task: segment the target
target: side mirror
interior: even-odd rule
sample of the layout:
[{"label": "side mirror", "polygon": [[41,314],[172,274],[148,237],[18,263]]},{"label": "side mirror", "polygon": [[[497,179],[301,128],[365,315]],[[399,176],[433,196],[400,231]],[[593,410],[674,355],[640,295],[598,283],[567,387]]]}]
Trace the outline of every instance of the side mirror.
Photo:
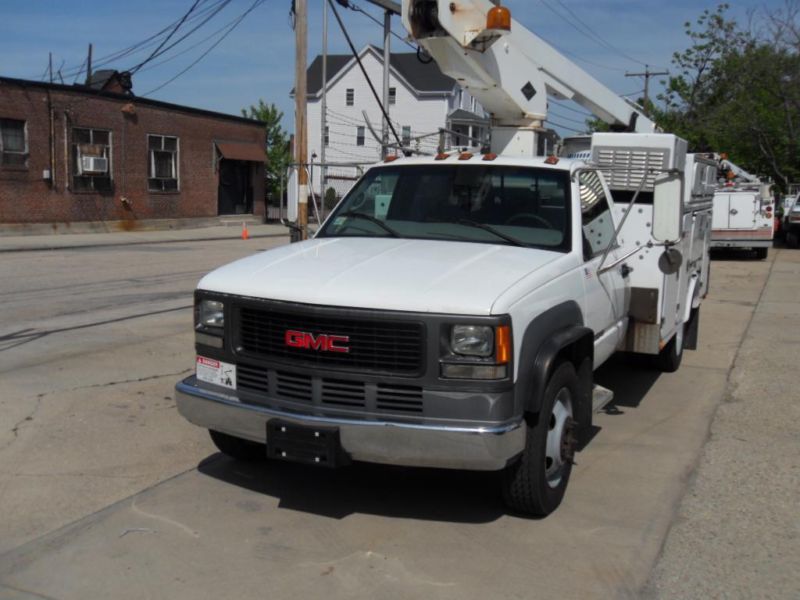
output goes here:
[{"label": "side mirror", "polygon": [[655,178],[654,187],[654,203],[652,229],[652,235],[658,241],[664,243],[676,243],[681,240],[683,213],[683,178],[681,173],[662,173]]}]

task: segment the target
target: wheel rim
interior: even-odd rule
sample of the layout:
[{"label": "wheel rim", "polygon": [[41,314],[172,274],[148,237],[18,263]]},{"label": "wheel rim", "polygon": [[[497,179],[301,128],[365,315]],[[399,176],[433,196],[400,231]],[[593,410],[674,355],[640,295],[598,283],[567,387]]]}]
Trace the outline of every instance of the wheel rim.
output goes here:
[{"label": "wheel rim", "polygon": [[548,425],[548,429],[545,453],[545,477],[548,484],[551,488],[557,487],[561,482],[565,465],[571,464],[575,447],[573,412],[570,392],[568,388],[562,388],[556,396]]}]

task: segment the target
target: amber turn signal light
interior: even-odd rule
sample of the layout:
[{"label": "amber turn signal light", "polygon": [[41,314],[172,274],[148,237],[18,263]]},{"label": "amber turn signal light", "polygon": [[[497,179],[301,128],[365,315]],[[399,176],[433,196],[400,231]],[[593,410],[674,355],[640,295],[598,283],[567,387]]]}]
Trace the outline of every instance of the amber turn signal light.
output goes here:
[{"label": "amber turn signal light", "polygon": [[495,333],[495,349],[496,363],[501,364],[509,363],[511,359],[511,337],[510,328],[507,324],[503,326],[497,326]]}]

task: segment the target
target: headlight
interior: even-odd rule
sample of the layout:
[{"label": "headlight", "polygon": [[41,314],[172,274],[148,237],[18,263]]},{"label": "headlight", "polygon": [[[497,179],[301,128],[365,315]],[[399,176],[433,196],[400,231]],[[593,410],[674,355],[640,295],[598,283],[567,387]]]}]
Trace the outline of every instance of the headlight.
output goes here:
[{"label": "headlight", "polygon": [[489,326],[465,325],[456,325],[452,327],[451,336],[451,348],[454,353],[467,356],[490,357],[494,351],[494,335],[493,328]]},{"label": "headlight", "polygon": [[224,325],[224,304],[220,301],[204,299],[200,301],[198,320],[198,325],[204,328],[222,328]]}]

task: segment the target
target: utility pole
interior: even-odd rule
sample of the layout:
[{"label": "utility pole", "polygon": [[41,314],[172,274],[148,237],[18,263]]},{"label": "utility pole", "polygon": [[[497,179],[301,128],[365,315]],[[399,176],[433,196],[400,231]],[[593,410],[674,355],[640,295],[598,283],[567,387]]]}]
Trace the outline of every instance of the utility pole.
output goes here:
[{"label": "utility pole", "polygon": [[53,82],[53,75],[52,56],[52,52],[49,52],[49,65],[48,69],[49,73],[49,81],[51,85]]},{"label": "utility pole", "polygon": [[308,236],[308,173],[306,168],[307,158],[307,0],[295,0],[295,35],[296,45],[295,68],[295,142],[294,147],[295,153],[294,160],[298,169],[298,225],[301,230],[301,239],[305,240]]},{"label": "utility pole", "polygon": [[327,181],[327,174],[325,165],[326,159],[326,143],[328,136],[326,135],[327,119],[327,51],[328,29],[328,4],[327,0],[322,0],[323,10],[323,29],[322,52],[322,86],[320,132],[321,136],[320,153],[321,170],[320,177],[320,186],[322,201],[324,206]]},{"label": "utility pole", "polygon": [[383,79],[383,102],[385,113],[383,120],[382,135],[381,159],[384,159],[388,153],[389,129],[389,124],[387,116],[390,110],[389,94],[390,84],[390,66],[391,54],[390,50],[391,30],[391,12],[387,9],[384,14],[384,26]]},{"label": "utility pole", "polygon": [[91,81],[92,73],[92,61],[93,45],[91,42],[88,47],[87,67],[87,71],[86,84],[89,85]]},{"label": "utility pole", "polygon": [[668,71],[653,72],[649,70],[649,65],[645,65],[645,72],[641,73],[626,73],[625,77],[644,77],[644,98],[643,107],[645,116],[649,116],[649,81],[652,76],[664,76],[669,75]]}]

